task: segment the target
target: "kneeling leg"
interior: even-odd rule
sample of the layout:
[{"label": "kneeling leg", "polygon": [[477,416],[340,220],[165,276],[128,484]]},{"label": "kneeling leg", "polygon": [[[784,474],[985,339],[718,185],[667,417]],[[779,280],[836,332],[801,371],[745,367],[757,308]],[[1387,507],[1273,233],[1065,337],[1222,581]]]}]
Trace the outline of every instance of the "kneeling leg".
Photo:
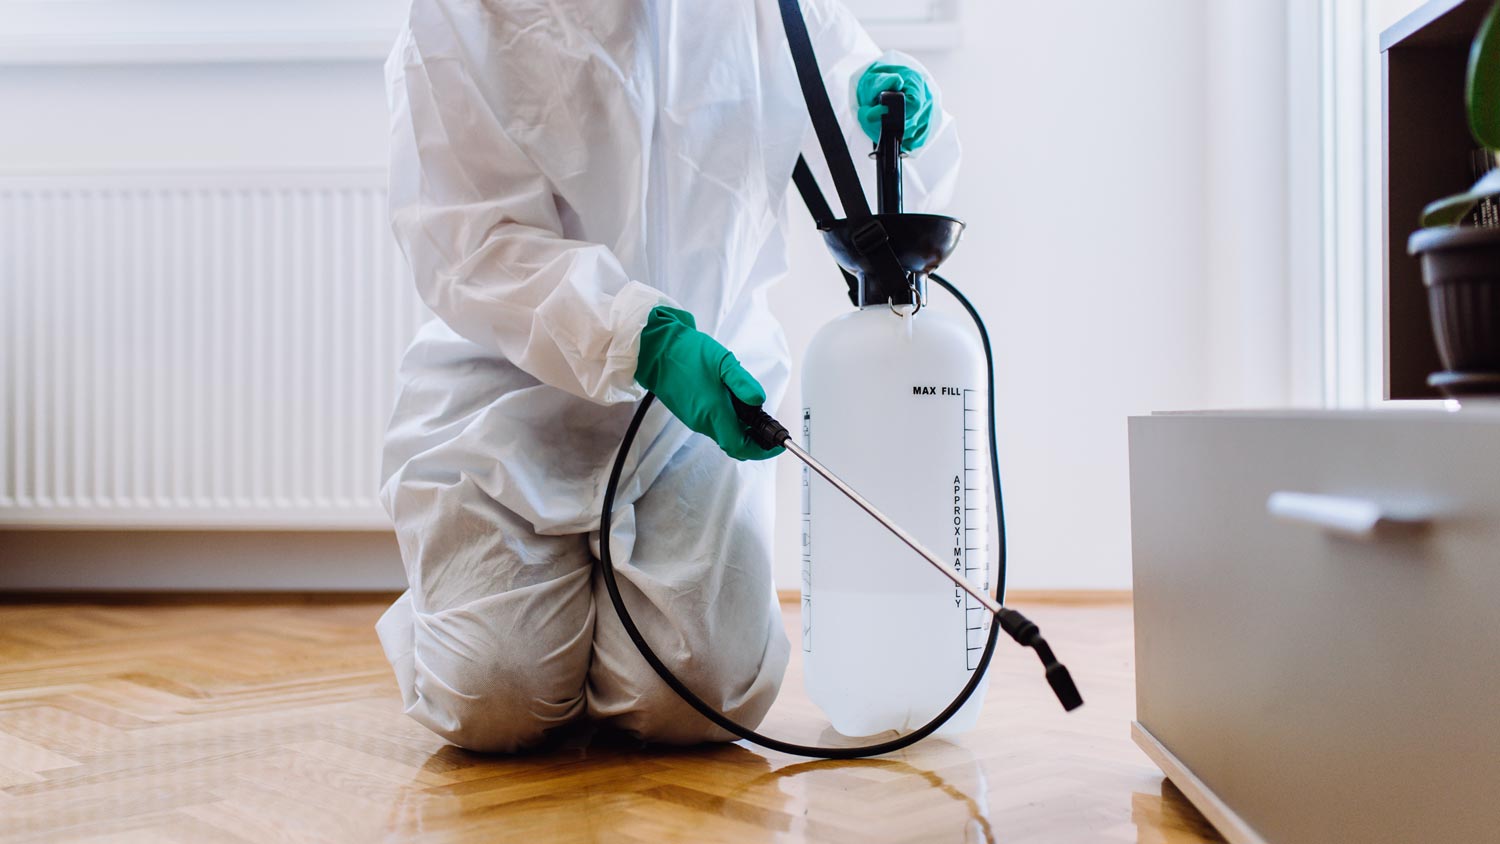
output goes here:
[{"label": "kneeling leg", "polygon": [[410,589],[383,616],[376,628],[397,676],[407,714],[457,746],[480,751],[512,751],[539,743],[548,731],[580,717],[585,711],[584,691],[594,630],[590,559],[585,536],[539,536],[526,521],[502,507],[464,475],[447,479],[394,480],[390,501]]},{"label": "kneeling leg", "polygon": [[[748,727],[758,725],[778,694],[790,652],[770,573],[775,471],[769,463],[744,463],[731,460],[706,438],[695,438],[675,456],[655,483],[632,507],[621,507],[615,516],[612,551],[623,596],[631,615],[654,650],[684,683],[710,704]],[[594,661],[589,671],[588,708],[592,716],[648,740],[684,744],[733,738],[683,703],[641,657],[621,625],[600,577],[595,577],[594,594],[598,617],[594,633]]]}]

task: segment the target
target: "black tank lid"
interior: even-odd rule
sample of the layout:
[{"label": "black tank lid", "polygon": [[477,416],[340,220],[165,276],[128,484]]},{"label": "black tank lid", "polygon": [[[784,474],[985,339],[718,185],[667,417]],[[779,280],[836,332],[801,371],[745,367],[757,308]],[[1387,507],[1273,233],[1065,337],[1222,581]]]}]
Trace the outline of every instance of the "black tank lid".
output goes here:
[{"label": "black tank lid", "polygon": [[894,213],[874,215],[856,223],[846,220],[835,220],[822,230],[826,244],[845,272],[851,301],[860,307],[876,304],[915,304],[919,298],[925,298],[926,276],[937,269],[956,247],[965,225],[957,219],[939,215]]}]

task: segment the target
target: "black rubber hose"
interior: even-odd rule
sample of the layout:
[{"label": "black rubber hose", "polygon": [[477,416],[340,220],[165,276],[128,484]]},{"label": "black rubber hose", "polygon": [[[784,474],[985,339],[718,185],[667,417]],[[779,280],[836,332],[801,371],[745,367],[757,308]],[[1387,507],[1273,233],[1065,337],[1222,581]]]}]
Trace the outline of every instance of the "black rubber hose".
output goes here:
[{"label": "black rubber hose", "polygon": [[[946,708],[926,724],[909,733],[887,741],[855,747],[825,747],[801,745],[766,736],[736,722],[707,703],[678,679],[656,654],[633,621],[620,592],[611,555],[611,520],[618,484],[640,426],[656,397],[648,393],[639,405],[625,433],[605,489],[602,509],[599,565],[608,594],[625,631],[649,665],[670,688],[705,718],[732,734],[766,748],[790,754],[817,758],[846,759],[880,755],[906,748],[936,731],[969,700],[987,672],[1001,631],[1003,617],[1024,619],[1012,610],[993,618],[981,658],[965,686]],[[998,560],[995,599],[1003,604],[1007,554],[1002,491],[1000,481],[995,424],[995,393],[993,352],[987,330],[976,309],[953,285],[936,275],[930,277],[955,297],[973,319],[981,338],[987,362],[989,438],[992,487],[998,526]],[[1035,625],[1030,625],[1031,637],[1045,649],[1046,644],[1035,632]],[[1044,659],[1051,681],[1055,661]]]},{"label": "black rubber hose", "polygon": [[1004,515],[1001,476],[999,468],[995,402],[996,393],[994,356],[990,338],[985,324],[976,307],[958,288],[938,274],[933,273],[928,276],[946,291],[962,306],[973,322],[980,337],[986,360],[988,439],[992,476],[991,480],[996,511],[997,578],[996,599],[1003,606],[1005,585],[1007,578],[1007,535]]}]

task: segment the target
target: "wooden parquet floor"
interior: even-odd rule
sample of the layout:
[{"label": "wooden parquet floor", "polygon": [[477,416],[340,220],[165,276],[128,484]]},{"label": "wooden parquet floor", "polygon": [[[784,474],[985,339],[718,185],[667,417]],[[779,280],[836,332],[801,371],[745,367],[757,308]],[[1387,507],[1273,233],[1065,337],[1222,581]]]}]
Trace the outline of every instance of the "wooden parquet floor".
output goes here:
[{"label": "wooden parquet floor", "polygon": [[[1131,621],[1128,605],[1027,607],[1076,676],[1089,704],[1074,714],[1061,713],[1029,652],[1001,650],[979,728],[953,740],[933,739],[888,759],[815,763],[736,744],[687,750],[630,747],[578,735],[543,753],[493,758],[452,748],[405,717],[372,629],[385,600],[294,598],[208,601],[13,603],[0,605],[0,841],[274,842],[279,841],[820,841],[1191,842],[1219,840],[1202,818],[1129,741],[1128,728],[1133,712]],[[765,729],[798,741],[820,740],[823,721],[803,692],[796,662]],[[795,635],[796,607],[788,607],[789,632]]]}]

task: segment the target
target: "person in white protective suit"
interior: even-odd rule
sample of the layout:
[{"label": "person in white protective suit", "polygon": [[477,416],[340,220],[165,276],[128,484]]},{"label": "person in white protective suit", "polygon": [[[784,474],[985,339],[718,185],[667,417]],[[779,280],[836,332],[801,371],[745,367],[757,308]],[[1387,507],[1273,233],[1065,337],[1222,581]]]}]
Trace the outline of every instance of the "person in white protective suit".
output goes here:
[{"label": "person in white protective suit", "polygon": [[[509,751],[537,744],[554,728],[585,718],[655,742],[690,743],[731,738],[683,703],[658,679],[625,635],[595,571],[602,487],[636,401],[646,393],[642,336],[650,323],[684,342],[673,348],[735,350],[715,359],[737,394],[778,405],[786,390],[789,351],[766,302],[767,289],[786,272],[787,191],[799,152],[830,185],[813,136],[775,0],[604,0],[540,3],[497,0],[416,0],[386,66],[393,123],[390,195],[393,228],[433,319],[420,330],[404,357],[384,454],[382,499],[394,522],[410,586],[376,626],[410,716],[454,744],[474,750]],[[620,490],[611,542],[626,603],[646,636],[677,675],[707,701],[743,724],[758,724],[778,693],[789,652],[771,580],[773,465],[729,457],[756,457],[709,421],[684,422],[661,409],[648,414]],[[854,88],[877,61],[920,71],[913,59],[881,53],[848,11],[833,0],[805,0],[804,11],[825,82],[863,176],[873,171]],[[905,166],[908,209],[941,206],[955,182],[959,142],[933,88],[925,144]],[[653,388],[679,417],[693,414],[664,398],[687,369],[682,357],[653,350]],[[803,284],[840,284],[832,264],[810,270]]]}]

